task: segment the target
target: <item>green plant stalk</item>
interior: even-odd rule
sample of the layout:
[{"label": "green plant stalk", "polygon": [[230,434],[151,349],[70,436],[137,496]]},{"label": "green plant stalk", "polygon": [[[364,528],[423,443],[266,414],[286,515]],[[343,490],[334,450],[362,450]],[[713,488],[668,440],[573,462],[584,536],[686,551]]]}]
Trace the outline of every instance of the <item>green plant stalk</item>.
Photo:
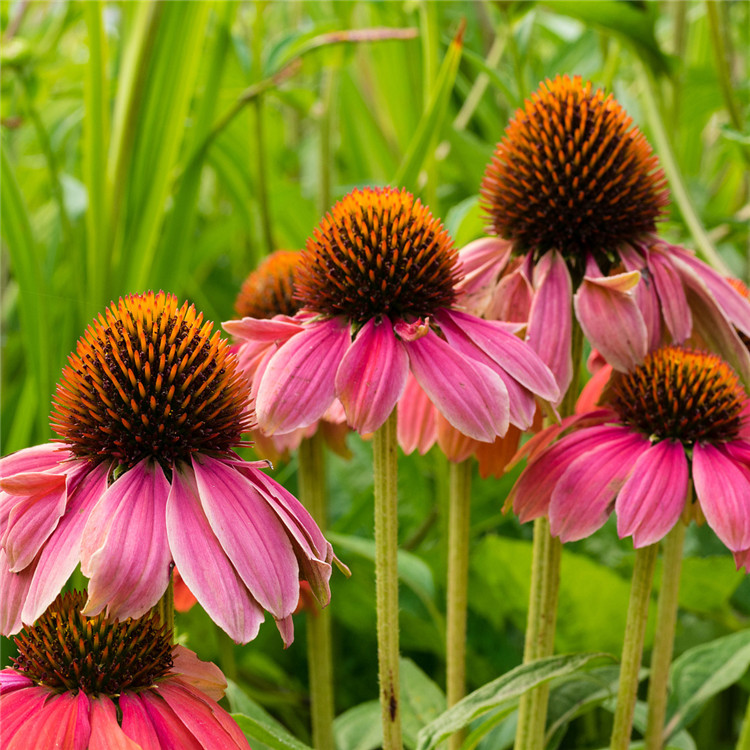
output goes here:
[{"label": "green plant stalk", "polygon": [[[333,722],[335,714],[334,702],[332,646],[330,614],[326,608],[318,612],[312,612],[307,614],[307,651],[311,705],[313,746],[318,750],[334,750]],[[327,517],[325,462],[322,436],[316,434],[300,443],[298,455],[298,469],[299,497],[321,529],[325,532]]]},{"label": "green plant stalk", "polygon": [[401,714],[399,676],[398,574],[397,568],[398,534],[397,453],[396,409],[375,433],[373,442],[374,495],[375,505],[375,571],[379,685],[383,734],[383,750],[402,750]]},{"label": "green plant stalk", "polygon": [[659,547],[658,543],[636,550],[630,597],[626,622],[619,681],[618,694],[610,745],[610,750],[628,750],[631,738],[633,718],[639,681],[639,675],[655,566]]},{"label": "green plant stalk", "polygon": [[161,623],[166,625],[170,633],[171,640],[174,644],[174,589],[173,578],[170,576],[169,582],[167,588],[162,596],[153,609],[158,615]]},{"label": "green plant stalk", "polygon": [[[448,709],[466,695],[466,637],[469,555],[472,468],[470,459],[450,464],[448,538],[446,623],[446,694]],[[450,737],[449,750],[459,750],[464,736],[458,731]]]},{"label": "green plant stalk", "polygon": [[750,700],[748,700],[746,711],[743,721],[738,742],[736,746],[736,750],[750,750]]},{"label": "green plant stalk", "polygon": [[[681,519],[664,539],[662,581],[658,600],[655,636],[650,669],[648,693],[648,715],[645,742],[645,750],[661,750],[663,743],[664,724],[667,704],[667,686],[673,649],[678,606],[678,599],[686,525]],[[686,504],[690,503],[689,495]]]},{"label": "green plant stalk", "polygon": [[649,73],[641,66],[639,76],[643,98],[644,110],[662,166],[667,177],[673,197],[694,240],[696,247],[708,263],[725,276],[731,276],[731,271],[715,249],[692,204],[680,169],[674,154],[657,101],[653,80]]}]

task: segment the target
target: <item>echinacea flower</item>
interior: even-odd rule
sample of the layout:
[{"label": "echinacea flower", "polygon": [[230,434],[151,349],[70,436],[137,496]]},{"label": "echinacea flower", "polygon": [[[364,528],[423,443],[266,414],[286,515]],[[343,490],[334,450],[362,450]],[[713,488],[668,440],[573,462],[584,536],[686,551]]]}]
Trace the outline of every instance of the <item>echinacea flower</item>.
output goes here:
[{"label": "echinacea flower", "polygon": [[[301,253],[293,250],[277,250],[266,257],[245,279],[235,302],[235,309],[240,316],[256,320],[275,320],[288,323],[300,308],[300,303],[294,296],[294,285]],[[319,432],[332,450],[346,459],[352,456],[345,443],[349,430],[343,408],[339,402],[335,401],[321,419],[305,427],[282,434],[266,435],[262,429],[255,429],[252,434],[256,450],[262,457],[275,461],[280,460],[299,447],[301,441]],[[240,320],[226,322],[225,327],[228,332],[238,337],[238,343],[235,348],[240,365],[250,384],[253,402],[257,394],[256,372],[262,368],[278,346],[268,341],[254,342],[243,338],[245,324]]]},{"label": "echinacea flower", "polygon": [[[522,522],[548,514],[552,533],[564,542],[582,539],[601,527],[614,509],[619,537],[633,536],[634,548],[644,547],[662,539],[684,514],[705,520],[731,552],[738,554],[750,551],[750,400],[733,370],[715,354],[670,345],[651,353],[631,373],[616,373],[605,394],[605,408],[572,417],[564,426],[572,431],[558,441],[548,445],[562,430],[556,426],[534,438],[539,444],[508,498]],[[695,491],[694,504],[685,509],[691,480]]]},{"label": "echinacea flower", "polygon": [[106,608],[109,617],[138,617],[154,606],[165,592],[174,564],[189,588],[214,621],[237,641],[246,642],[256,636],[266,610],[272,614],[286,644],[293,640],[292,613],[297,604],[300,578],[308,580],[322,604],[328,602],[333,550],[300,502],[260,470],[266,463],[242,461],[231,448],[245,444],[241,436],[251,425],[247,408],[248,388],[229,346],[193,308],[162,292],[129,296],[113,304],[89,326],[70,358],[56,392],[52,425],[60,440],[23,450],[2,459],[0,469],[0,632],[6,635],[35,620],[53,600],[80,560],[82,573],[90,579],[85,614],[94,615]]},{"label": "echinacea flower", "polygon": [[477,440],[490,441],[508,430],[511,408],[528,409],[535,395],[554,401],[559,395],[553,376],[530,347],[513,334],[514,327],[482,320],[457,309],[455,285],[459,278],[455,250],[448,234],[427,208],[405,190],[368,188],[351,192],[332,208],[309,239],[297,272],[296,294],[303,308],[293,319],[264,321],[250,318],[225,326],[231,333],[267,350],[278,346],[256,371],[256,409],[259,426],[270,434],[289,432],[319,420],[338,398],[344,407],[348,423],[363,434],[376,431],[393,411],[411,372],[443,416],[458,429]]},{"label": "echinacea flower", "polygon": [[2,717],[3,747],[9,750],[52,750],[58,748],[98,750],[179,748],[183,750],[214,750],[249,749],[248,741],[230,715],[215,702],[223,696],[227,683],[217,666],[200,661],[192,651],[171,643],[171,633],[161,626],[155,613],[137,620],[111,620],[103,614],[88,619],[79,612],[85,598],[79,591],[59,596],[33,626],[25,628],[14,639],[19,652],[11,667],[0,671],[0,713]]},{"label": "echinacea flower", "polygon": [[662,241],[653,234],[668,202],[667,183],[649,144],[616,99],[577,77],[559,76],[543,83],[516,113],[485,172],[481,187],[481,201],[493,238],[480,239],[462,249],[460,256],[466,275],[461,291],[481,307],[479,315],[498,307],[497,296],[512,297],[516,304],[528,304],[528,340],[555,374],[564,393],[572,376],[571,350],[572,306],[584,334],[616,370],[629,371],[662,344],[684,342],[694,329],[702,335],[710,349],[719,352],[747,382],[750,378],[750,359],[732,326],[750,335],[750,305],[722,277],[683,248]]}]

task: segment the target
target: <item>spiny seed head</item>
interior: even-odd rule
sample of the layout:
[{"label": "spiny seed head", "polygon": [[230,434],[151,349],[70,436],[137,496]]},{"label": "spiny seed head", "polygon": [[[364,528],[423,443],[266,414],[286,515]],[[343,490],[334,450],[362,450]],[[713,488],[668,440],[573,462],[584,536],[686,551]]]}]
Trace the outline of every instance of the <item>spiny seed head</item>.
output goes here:
[{"label": "spiny seed head", "polygon": [[138,619],[110,620],[103,613],[93,617],[85,617],[80,611],[86,600],[85,593],[75,591],[59,595],[33,626],[27,626],[14,638],[19,654],[13,661],[13,668],[38,684],[59,693],[68,692],[115,697],[124,691],[134,691],[147,688],[166,676],[173,666],[171,634],[153,613]]},{"label": "spiny seed head", "polygon": [[582,278],[587,253],[591,253],[605,274],[616,265],[616,245],[653,231],[668,202],[666,179],[649,144],[617,101],[578,77],[558,76],[554,81],[546,80],[516,113],[485,172],[481,187],[481,204],[489,221],[489,231],[514,242],[519,252],[533,251],[537,257],[552,249],[559,249],[576,279]]},{"label": "spiny seed head", "polygon": [[668,346],[651,353],[633,372],[620,375],[611,387],[608,400],[624,422],[647,435],[660,439],[675,439],[690,448],[695,442],[719,443],[735,439],[741,426],[742,410],[747,397],[735,373],[724,361],[714,354],[675,346]]},{"label": "spiny seed head", "polygon": [[166,468],[196,452],[228,452],[233,446],[242,445],[241,434],[250,428],[250,417],[246,409],[249,389],[226,342],[191,304],[178,305],[176,297],[162,292],[123,297],[95,319],[77,343],[76,351],[70,355],[55,394],[51,426],[74,454],[82,458],[113,461],[128,469],[144,458],[152,457]]},{"label": "spiny seed head", "polygon": [[[738,291],[744,298],[749,299],[750,297],[750,291],[746,285],[740,280],[736,278],[729,278],[728,281],[732,287]],[[749,351],[750,349],[750,337],[746,335],[743,331],[737,330],[738,335]]]},{"label": "spiny seed head", "polygon": [[250,273],[244,282],[235,303],[235,309],[240,316],[264,319],[280,315],[293,316],[300,308],[299,301],[293,298],[296,268],[301,255],[298,251],[278,250],[264,259],[254,271]]},{"label": "spiny seed head", "polygon": [[333,316],[342,315],[359,324],[380,316],[400,318],[407,316],[427,317],[439,308],[452,305],[455,299],[454,285],[458,279],[457,254],[450,237],[441,224],[419,200],[405,190],[390,188],[366,188],[351,192],[333,207],[308,240],[298,271],[296,295],[304,308],[325,315]]}]

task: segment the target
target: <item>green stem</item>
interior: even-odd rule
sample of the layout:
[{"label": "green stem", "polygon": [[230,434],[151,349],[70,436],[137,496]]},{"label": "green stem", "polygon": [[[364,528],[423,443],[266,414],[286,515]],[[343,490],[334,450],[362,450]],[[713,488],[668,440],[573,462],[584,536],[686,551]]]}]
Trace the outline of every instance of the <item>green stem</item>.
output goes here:
[{"label": "green stem", "polygon": [[161,598],[154,608],[158,615],[162,624],[166,624],[174,643],[174,603],[173,580],[171,576],[168,586]]},{"label": "green stem", "polygon": [[651,662],[648,693],[648,717],[645,744],[645,750],[661,750],[663,743],[663,735],[667,701],[667,685],[673,649],[678,606],[678,597],[686,525],[680,520],[669,533],[664,541],[662,581],[658,600],[656,628]]},{"label": "green stem", "polygon": [[397,567],[398,535],[397,453],[396,410],[375,433],[373,441],[374,492],[375,498],[375,556],[377,631],[380,697],[383,729],[383,750],[402,750],[400,693],[399,684],[398,576]]},{"label": "green stem", "polygon": [[[466,635],[471,495],[471,462],[468,460],[450,464],[447,580],[446,673],[446,686],[447,704],[449,708],[465,696],[466,688]],[[460,748],[463,738],[462,733],[458,732],[450,736],[449,749],[454,750]]]},{"label": "green stem", "polygon": [[643,94],[644,111],[651,130],[656,148],[674,198],[698,250],[710,265],[725,276],[731,275],[730,270],[714,247],[693,206],[672,148],[663,119],[660,112],[652,78],[642,67],[639,75]]},{"label": "green stem", "polygon": [[[317,612],[307,614],[307,650],[311,705],[313,746],[318,750],[334,750],[333,722],[335,713],[334,706],[331,624],[328,609]],[[322,436],[316,434],[301,442],[298,454],[299,470],[298,478],[300,499],[321,529],[325,531],[327,521],[325,462]]]},{"label": "green stem", "polygon": [[738,742],[736,746],[736,750],[750,750],[750,700],[748,700],[745,716],[744,717],[740,735]]},{"label": "green stem", "polygon": [[654,571],[658,550],[658,543],[636,550],[630,597],[626,622],[619,681],[618,695],[610,746],[610,750],[627,750],[630,745],[633,717],[637,695],[642,654],[648,615]]}]

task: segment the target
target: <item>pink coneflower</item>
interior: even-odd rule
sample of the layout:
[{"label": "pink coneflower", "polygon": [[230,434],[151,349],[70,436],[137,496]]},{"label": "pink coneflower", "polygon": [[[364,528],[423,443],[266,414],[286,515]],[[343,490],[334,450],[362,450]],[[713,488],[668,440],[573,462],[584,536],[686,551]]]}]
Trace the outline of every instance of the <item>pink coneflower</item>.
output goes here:
[{"label": "pink coneflower", "polygon": [[285,433],[320,420],[338,397],[344,407],[349,424],[362,433],[372,433],[384,423],[402,393],[410,371],[448,422],[476,440],[490,441],[507,431],[512,399],[520,392],[554,400],[559,396],[554,378],[535,353],[503,324],[482,320],[454,308],[458,275],[455,250],[447,233],[426,207],[405,190],[368,188],[353,191],[333,207],[309,240],[297,273],[296,294],[303,308],[293,319],[264,321],[247,318],[226,329],[249,342],[259,357],[278,345],[258,370],[256,407],[259,425],[268,433]]},{"label": "pink coneflower", "polygon": [[[540,444],[508,498],[522,522],[548,514],[552,533],[565,542],[584,538],[601,527],[614,508],[619,537],[632,536],[636,549],[660,541],[683,515],[691,478],[695,489],[695,503],[687,510],[699,520],[704,518],[731,552],[742,553],[750,549],[750,401],[732,369],[717,355],[670,345],[652,353],[630,373],[616,375],[605,396],[606,408],[572,418],[566,427],[574,430],[549,447],[544,432],[535,438]],[[560,433],[556,426],[549,437]]]},{"label": "pink coneflower", "polygon": [[180,748],[184,750],[250,749],[246,739],[230,715],[215,702],[223,696],[227,683],[218,667],[198,660],[193,652],[181,646],[171,646],[171,634],[160,626],[155,614],[136,620],[113,621],[101,614],[90,619],[79,613],[85,597],[79,591],[60,596],[32,627],[27,627],[14,639],[19,652],[12,667],[0,671],[0,712],[3,718],[3,748],[49,750],[56,748]]},{"label": "pink coneflower", "polygon": [[228,346],[192,306],[180,306],[172,295],[151,293],[123,298],[92,323],[79,341],[57,389],[52,424],[60,439],[57,443],[25,449],[3,459],[0,468],[0,632],[8,634],[35,620],[55,597],[80,560],[82,572],[90,578],[86,615],[104,610],[112,617],[140,616],[156,604],[167,588],[173,564],[211,618],[237,641],[246,642],[256,635],[266,609],[273,615],[286,644],[293,639],[292,613],[297,604],[300,577],[309,581],[320,601],[327,604],[333,551],[302,504],[258,468],[266,464],[242,461],[232,450],[249,426],[247,385]]},{"label": "pink coneflower", "polygon": [[516,304],[528,304],[528,340],[555,374],[564,393],[571,378],[571,306],[587,338],[617,370],[626,371],[641,362],[646,353],[666,343],[681,343],[695,330],[745,378],[750,380],[750,360],[731,324],[750,335],[750,305],[723,278],[685,249],[660,240],[653,234],[668,202],[667,183],[649,144],[616,100],[578,78],[561,77],[543,82],[510,123],[485,173],[480,198],[494,238],[482,239],[462,249],[461,259],[466,275],[461,291],[483,306],[477,314],[485,314],[512,290]]}]

